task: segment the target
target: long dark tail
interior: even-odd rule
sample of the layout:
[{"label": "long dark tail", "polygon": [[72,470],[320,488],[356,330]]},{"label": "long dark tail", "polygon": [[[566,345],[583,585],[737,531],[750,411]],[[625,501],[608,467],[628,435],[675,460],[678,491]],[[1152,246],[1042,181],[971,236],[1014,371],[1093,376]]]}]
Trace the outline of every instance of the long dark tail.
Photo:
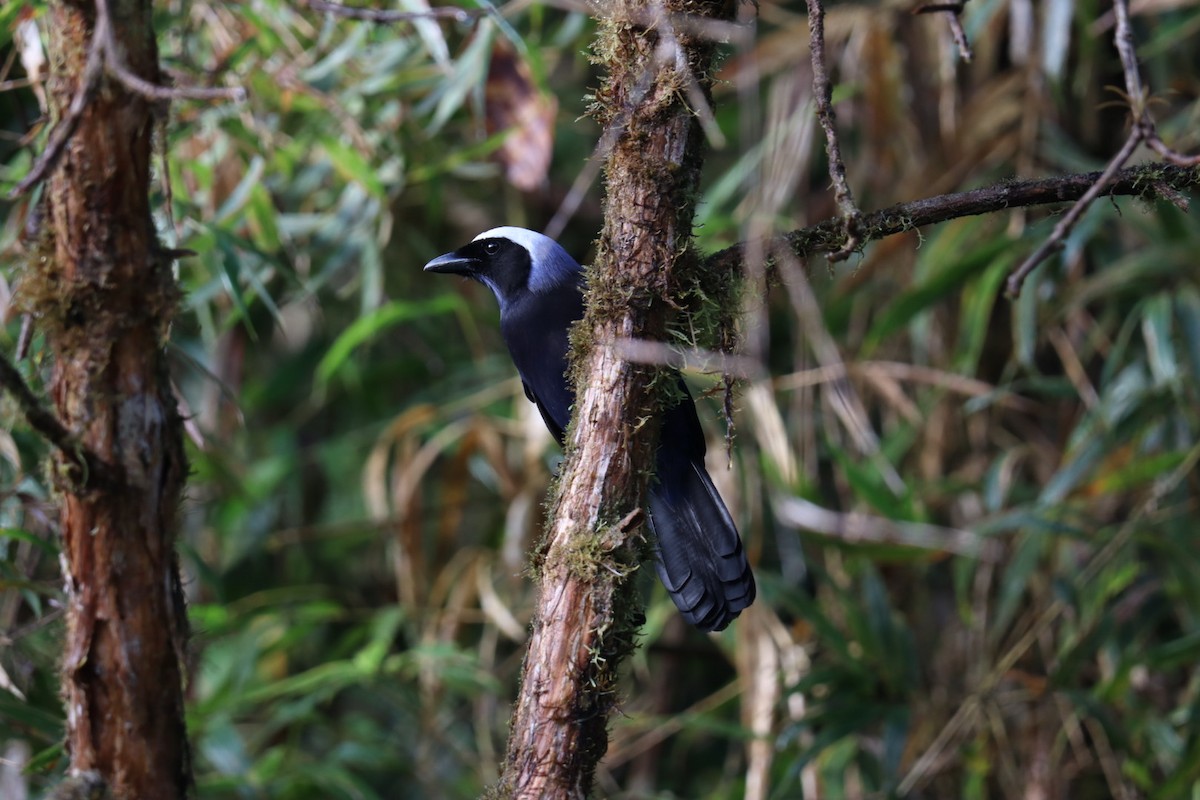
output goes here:
[{"label": "long dark tail", "polygon": [[661,458],[658,478],[649,491],[650,521],[657,538],[658,557],[656,563],[658,575],[686,621],[703,631],[720,631],[753,602],[756,594],[755,582],[734,522],[701,462],[689,461],[664,471]]}]

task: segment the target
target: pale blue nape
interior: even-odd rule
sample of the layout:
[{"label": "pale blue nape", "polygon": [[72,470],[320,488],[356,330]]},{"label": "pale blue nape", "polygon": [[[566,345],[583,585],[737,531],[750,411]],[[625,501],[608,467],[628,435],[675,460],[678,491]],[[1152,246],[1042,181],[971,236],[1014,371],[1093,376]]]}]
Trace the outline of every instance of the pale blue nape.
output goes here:
[{"label": "pale blue nape", "polygon": [[548,291],[575,280],[582,268],[556,241],[540,233],[524,228],[512,226],[502,226],[484,232],[475,237],[475,241],[492,238],[506,238],[524,247],[530,254],[531,263],[528,287],[531,292],[540,293]]}]

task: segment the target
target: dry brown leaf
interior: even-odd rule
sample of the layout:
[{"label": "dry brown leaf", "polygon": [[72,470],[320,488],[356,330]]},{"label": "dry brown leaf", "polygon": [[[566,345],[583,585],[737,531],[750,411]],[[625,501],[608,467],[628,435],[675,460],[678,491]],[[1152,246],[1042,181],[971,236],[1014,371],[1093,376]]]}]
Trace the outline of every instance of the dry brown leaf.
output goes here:
[{"label": "dry brown leaf", "polygon": [[524,191],[532,191],[542,186],[546,181],[553,151],[554,127],[557,105],[555,98],[539,90],[535,84],[528,66],[508,43],[499,39],[493,48],[485,90],[485,126],[489,136],[506,130],[510,131],[495,156],[504,167],[506,179],[515,187]]}]

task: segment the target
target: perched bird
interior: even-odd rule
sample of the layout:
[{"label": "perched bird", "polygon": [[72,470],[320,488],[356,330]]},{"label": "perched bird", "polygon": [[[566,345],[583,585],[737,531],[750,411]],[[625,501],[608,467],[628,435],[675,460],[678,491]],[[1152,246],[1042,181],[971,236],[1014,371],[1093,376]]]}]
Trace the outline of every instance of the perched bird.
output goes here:
[{"label": "perched bird", "polygon": [[[659,577],[686,620],[703,631],[722,630],[755,599],[756,587],[736,527],[704,466],[706,445],[692,397],[680,378],[680,401],[664,412],[654,478],[648,491],[649,520],[657,541],[656,567]],[[502,335],[523,382],[526,395],[536,405],[552,435],[562,444],[574,399],[574,390],[566,375],[570,326],[583,316],[583,269],[553,238],[519,227],[500,227],[482,233],[466,246],[428,262],[423,269],[428,272],[456,274],[481,282],[491,289],[500,305]]]}]

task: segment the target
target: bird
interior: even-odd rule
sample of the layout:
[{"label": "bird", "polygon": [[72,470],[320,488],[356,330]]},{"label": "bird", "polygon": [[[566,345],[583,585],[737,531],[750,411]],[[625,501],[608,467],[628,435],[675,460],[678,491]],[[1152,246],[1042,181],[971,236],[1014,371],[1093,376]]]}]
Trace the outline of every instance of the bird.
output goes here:
[{"label": "bird", "polygon": [[[685,620],[704,632],[724,630],[756,597],[756,585],[738,531],[704,464],[706,444],[693,399],[681,377],[676,403],[663,411],[660,439],[647,500],[649,524],[654,536],[656,573]],[[554,239],[529,229],[504,225],[479,234],[469,244],[427,262],[424,272],[458,275],[485,284],[495,296],[500,308],[500,330],[528,397],[537,407],[550,433],[562,446],[575,398],[573,386],[567,375],[570,327],[584,315],[584,268]]]}]

